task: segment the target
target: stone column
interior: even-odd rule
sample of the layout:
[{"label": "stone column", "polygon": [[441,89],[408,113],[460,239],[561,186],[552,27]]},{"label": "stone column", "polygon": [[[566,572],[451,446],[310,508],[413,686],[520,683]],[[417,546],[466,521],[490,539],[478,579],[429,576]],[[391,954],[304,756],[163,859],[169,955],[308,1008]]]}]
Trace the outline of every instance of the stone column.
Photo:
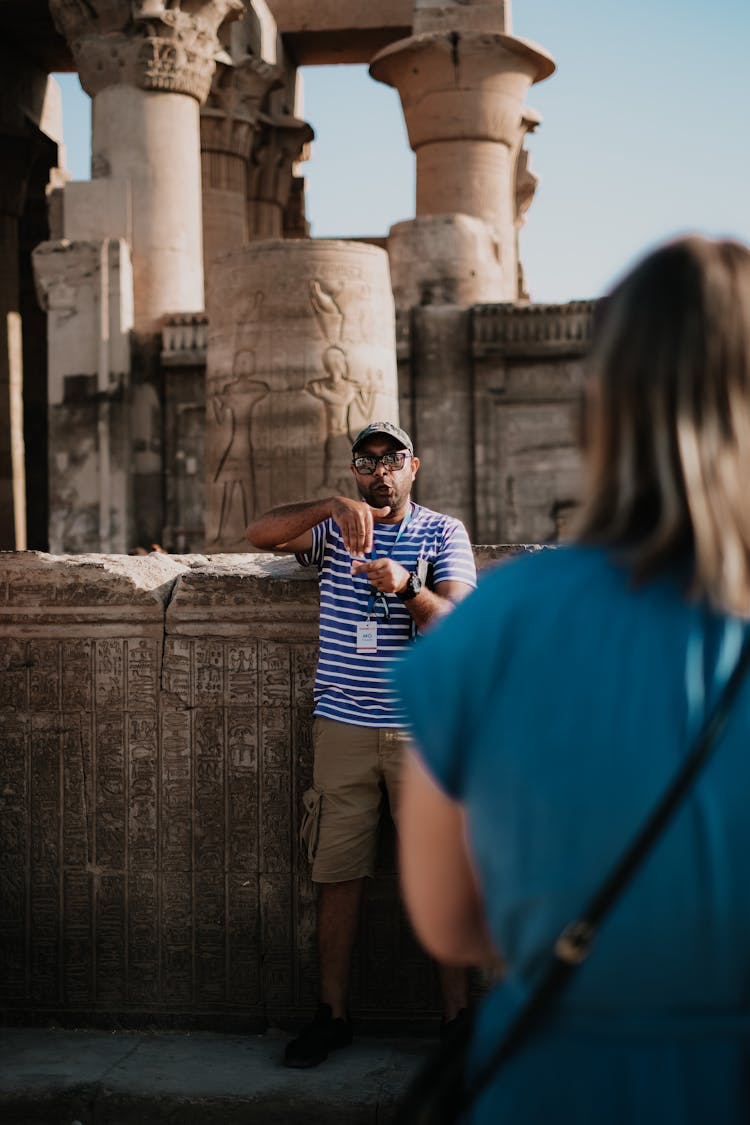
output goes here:
[{"label": "stone column", "polygon": [[259,123],[260,106],[267,93],[281,83],[280,68],[256,57],[249,55],[237,62],[218,62],[208,100],[200,113],[201,158],[203,181],[203,219],[204,261],[207,266],[216,257],[248,241],[248,166],[254,139]]},{"label": "stone column", "polygon": [[[147,546],[160,541],[164,524],[159,331],[165,314],[202,312],[204,303],[199,105],[207,99],[220,45],[218,30],[224,20],[244,13],[244,0],[50,0],[50,12],[69,44],[84,88],[92,97],[92,199],[120,202],[117,236],[128,238],[131,253],[134,306],[132,377],[124,392],[130,417],[131,448],[126,471],[132,475],[132,508],[126,515],[129,546]],[[86,230],[86,216],[73,241],[106,240],[111,231]],[[60,450],[50,448],[51,464]]]},{"label": "stone column", "polygon": [[[523,103],[528,87],[554,72],[554,61],[541,47],[510,35],[510,5],[477,0],[445,0],[440,4],[417,0],[412,37],[384,48],[370,64],[372,77],[396,88],[401,98],[410,142],[417,156],[416,220],[408,236],[401,223],[397,240],[416,265],[411,271],[417,288],[425,283],[460,281],[461,300],[472,301],[516,300],[518,293],[515,186],[517,155],[525,132]],[[459,265],[456,278],[446,277],[446,264],[475,253],[478,231],[486,246],[479,256],[480,268],[468,282]],[[457,215],[469,216],[485,226],[470,224],[455,222]],[[394,260],[394,274],[400,269]]]},{"label": "stone column", "polygon": [[92,96],[92,170],[94,178],[109,177],[129,181],[132,201],[132,244],[136,331],[154,334],[164,313],[200,311],[204,307],[203,280],[199,106],[208,95],[219,45],[216,31],[225,18],[243,13],[243,0],[71,0],[50,0],[50,9],[58,27],[70,44],[84,89]]},{"label": "stone column", "polygon": [[247,551],[245,530],[250,519],[271,506],[334,493],[355,494],[350,468],[352,438],[372,419],[398,419],[393,303],[386,252],[370,245],[328,240],[258,241],[222,257],[212,267],[210,281],[206,447],[207,491],[206,511],[207,551]]},{"label": "stone column", "polygon": [[0,136],[0,164],[4,172],[0,180],[0,549],[26,549],[26,507],[23,418],[22,344],[20,316],[18,223],[24,207],[26,187],[36,150],[33,140],[21,135]]},{"label": "stone column", "polygon": [[260,115],[260,127],[255,139],[248,176],[248,192],[247,207],[249,236],[251,240],[282,237],[284,228],[284,213],[292,188],[294,164],[300,159],[305,145],[312,141],[315,133],[306,122],[292,115],[274,113]]}]

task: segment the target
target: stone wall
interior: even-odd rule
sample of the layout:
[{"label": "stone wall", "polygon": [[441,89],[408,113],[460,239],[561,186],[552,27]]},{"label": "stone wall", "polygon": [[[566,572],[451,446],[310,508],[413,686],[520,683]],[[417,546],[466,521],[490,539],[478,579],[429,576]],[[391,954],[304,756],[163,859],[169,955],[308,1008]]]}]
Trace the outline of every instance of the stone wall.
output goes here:
[{"label": "stone wall", "polygon": [[478,305],[468,309],[440,303],[412,309],[408,324],[401,318],[398,344],[401,417],[422,460],[415,490],[419,502],[462,518],[475,542],[529,543],[556,540],[560,524],[580,500],[581,476],[579,437],[585,355],[589,346],[594,301],[575,301],[560,305]]},{"label": "stone wall", "polygon": [[[415,496],[423,504],[462,518],[474,542],[541,542],[555,539],[559,514],[570,513],[580,494],[579,420],[585,355],[589,346],[594,301],[575,301],[560,305],[479,305],[469,308],[436,302],[395,316],[400,421],[413,436],[421,462]],[[204,491],[205,364],[208,323],[205,316],[173,317],[165,320],[161,355],[165,411],[165,481],[168,518],[160,542],[168,551],[203,551],[206,545],[203,531]]]},{"label": "stone wall", "polygon": [[[253,1030],[295,1022],[314,1006],[317,990],[312,883],[296,840],[301,796],[311,778],[311,691],[317,652],[317,586],[314,575],[281,556],[61,556],[21,552],[0,554],[0,1021],[110,1026],[232,1027]],[[369,888],[353,975],[352,1008],[361,1025],[414,1029],[436,1023],[439,1007],[433,968],[417,947],[398,904],[392,831],[384,833],[378,876]],[[480,564],[502,554],[502,548],[478,549]]]}]

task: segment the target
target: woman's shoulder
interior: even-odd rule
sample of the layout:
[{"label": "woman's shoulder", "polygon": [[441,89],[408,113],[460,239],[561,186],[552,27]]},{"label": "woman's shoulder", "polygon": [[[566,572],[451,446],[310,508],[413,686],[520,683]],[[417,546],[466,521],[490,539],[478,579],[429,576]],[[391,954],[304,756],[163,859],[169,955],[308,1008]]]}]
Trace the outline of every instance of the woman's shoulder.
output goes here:
[{"label": "woman's shoulder", "polygon": [[486,589],[486,596],[493,597],[501,590],[521,597],[526,592],[536,597],[558,597],[567,584],[627,587],[627,576],[622,567],[618,566],[607,551],[601,548],[574,544],[519,549],[519,552],[479,570],[479,589]]},{"label": "woman's shoulder", "polygon": [[610,575],[612,567],[603,551],[566,545],[561,547],[524,549],[509,557],[479,569],[477,589],[463,601],[424,638],[426,649],[437,652],[445,647],[495,644],[494,638],[507,638],[526,633],[539,619],[546,619],[563,605],[573,606],[578,613],[584,605],[591,606],[592,595],[596,600],[609,597],[608,591],[593,596],[594,591],[613,581]]}]

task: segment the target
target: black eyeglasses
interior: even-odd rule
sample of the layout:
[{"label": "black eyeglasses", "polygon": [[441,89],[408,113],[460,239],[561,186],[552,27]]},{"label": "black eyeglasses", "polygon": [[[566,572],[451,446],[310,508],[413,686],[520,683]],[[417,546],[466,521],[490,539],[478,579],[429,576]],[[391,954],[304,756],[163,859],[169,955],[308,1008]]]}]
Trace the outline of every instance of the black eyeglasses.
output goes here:
[{"label": "black eyeglasses", "polygon": [[371,590],[371,601],[372,607],[370,611],[377,618],[379,609],[380,617],[383,622],[390,622],[390,609],[385,595],[382,591],[378,591],[373,588]]},{"label": "black eyeglasses", "polygon": [[391,472],[402,469],[405,463],[406,458],[412,456],[405,451],[390,451],[380,456],[370,454],[354,457],[352,462],[357,473],[361,475],[372,475],[375,471],[378,464],[382,463],[385,470]]}]

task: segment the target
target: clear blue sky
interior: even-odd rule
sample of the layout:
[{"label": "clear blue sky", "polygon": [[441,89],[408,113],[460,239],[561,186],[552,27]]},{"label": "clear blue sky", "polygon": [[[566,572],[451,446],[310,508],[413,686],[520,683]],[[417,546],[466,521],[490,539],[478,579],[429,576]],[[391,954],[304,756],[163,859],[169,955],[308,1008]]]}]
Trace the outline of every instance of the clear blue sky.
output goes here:
[{"label": "clear blue sky", "polygon": [[[750,241],[750,0],[513,0],[514,33],[539,42],[557,59],[557,74],[529,91],[528,104],[542,112],[543,122],[529,142],[534,170],[542,178],[522,235],[522,255],[533,300],[561,301],[598,295],[634,256],[654,242],[690,228]],[[390,225],[414,214],[414,158],[408,146],[397,93],[371,80],[365,67],[305,68],[305,117],[317,131],[311,161],[303,168],[308,181],[308,212],[315,236],[385,235]],[[88,178],[90,109],[75,76],[61,76],[69,164],[76,178]]]}]

